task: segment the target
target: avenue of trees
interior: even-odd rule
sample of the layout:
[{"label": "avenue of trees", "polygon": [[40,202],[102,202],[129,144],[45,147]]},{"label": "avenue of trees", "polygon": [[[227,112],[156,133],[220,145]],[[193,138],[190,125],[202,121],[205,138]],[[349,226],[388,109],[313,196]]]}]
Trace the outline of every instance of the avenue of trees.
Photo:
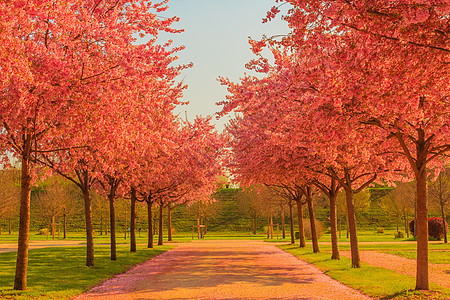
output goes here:
[{"label": "avenue of trees", "polygon": [[[1,1],[0,6],[0,121],[1,125],[0,140],[5,163],[15,159],[20,166],[20,217],[18,247],[14,289],[21,290],[26,289],[30,219],[30,197],[32,185],[54,172],[74,184],[82,195],[87,240],[86,266],[94,266],[94,256],[92,210],[92,196],[94,191],[108,199],[108,221],[111,240],[111,259],[116,260],[115,233],[115,204],[118,198],[130,198],[130,211],[133,215],[137,200],[148,203],[148,217],[152,216],[152,205],[157,204],[162,212],[165,207],[207,198],[220,171],[219,157],[221,142],[209,119],[198,117],[192,122],[178,118],[172,110],[181,103],[180,99],[185,88],[177,79],[178,74],[190,65],[175,65],[176,55],[184,47],[173,47],[170,42],[158,41],[159,32],[174,33],[182,31],[172,27],[178,18],[159,18],[159,14],[167,9],[167,2],[129,1],[67,0],[57,1]],[[56,187],[49,187],[37,197],[43,203],[50,204],[49,198],[61,197],[63,192]],[[49,204],[44,215],[51,220],[56,213],[63,213],[64,207],[53,210]],[[130,220],[132,239],[135,230],[133,216]],[[131,251],[136,251],[135,244],[131,243]]]},{"label": "avenue of trees", "polygon": [[[354,201],[354,197],[372,184],[393,185],[397,182],[415,181],[415,210],[417,233],[417,265],[416,290],[429,290],[428,269],[428,211],[427,184],[429,179],[435,179],[449,162],[450,142],[449,60],[450,50],[448,43],[450,7],[447,1],[401,0],[321,1],[280,0],[277,7],[272,8],[264,21],[269,21],[278,15],[282,6],[289,6],[284,18],[292,31],[288,34],[257,41],[250,39],[250,44],[257,57],[246,66],[257,72],[257,76],[246,75],[236,83],[226,78],[219,79],[229,92],[227,99],[219,104],[223,105],[222,115],[235,113],[227,128],[229,154],[227,164],[237,180],[245,184],[262,184],[284,189],[311,211],[310,200],[313,193],[322,193],[329,198],[333,259],[338,259],[336,195],[341,190],[345,193],[347,219],[350,235],[352,267],[360,267]],[[269,50],[273,57],[266,57],[264,49]],[[314,252],[319,251],[318,246],[313,240]]]},{"label": "avenue of trees", "polygon": [[[350,240],[352,267],[360,267],[357,230],[357,215],[367,204],[367,188],[375,185],[395,188],[381,197],[382,206],[394,213],[398,229],[414,214],[417,239],[417,266],[416,289],[428,290],[428,219],[430,200],[445,220],[449,203],[448,174],[450,143],[449,27],[450,7],[447,0],[310,0],[277,0],[264,21],[268,22],[279,15],[281,7],[289,7],[283,18],[292,30],[286,35],[249,41],[256,58],[245,66],[258,75],[246,75],[237,82],[219,78],[229,93],[219,115],[234,114],[222,136],[217,133],[209,118],[198,117],[191,121],[183,120],[174,113],[186,88],[177,76],[191,65],[176,65],[177,56],[184,47],[174,47],[171,41],[161,41],[160,32],[175,34],[183,31],[175,28],[178,17],[167,18],[158,16],[167,10],[168,0],[156,2],[133,0],[17,0],[0,2],[0,144],[4,167],[0,173],[0,219],[19,215],[19,235],[14,289],[25,290],[27,286],[28,252],[31,216],[31,191],[41,183],[46,183],[33,192],[41,217],[52,223],[82,209],[86,236],[86,266],[94,267],[93,212],[100,218],[101,231],[108,231],[111,241],[111,260],[116,260],[116,223],[122,206],[129,210],[130,251],[136,251],[136,206],[139,202],[146,208],[148,247],[153,247],[154,214],[158,215],[158,244],[162,244],[164,211],[168,218],[170,240],[172,213],[180,205],[197,203],[189,207],[202,225],[215,212],[210,198],[224,164],[236,182],[246,186],[239,199],[254,222],[257,216],[266,218],[269,226],[274,215],[288,213],[292,236],[293,216],[297,213],[301,248],[306,246],[304,228],[309,223],[314,253],[320,251],[317,237],[315,200],[321,194],[328,204],[333,259],[339,259],[338,226],[344,212]],[[398,195],[402,190],[415,195],[406,199]],[[19,172],[7,164],[18,164]]]}]

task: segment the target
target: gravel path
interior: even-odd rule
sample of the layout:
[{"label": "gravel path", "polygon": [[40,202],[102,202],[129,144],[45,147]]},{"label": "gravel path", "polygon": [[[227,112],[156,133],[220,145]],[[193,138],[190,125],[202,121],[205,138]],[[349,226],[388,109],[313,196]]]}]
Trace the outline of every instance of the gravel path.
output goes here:
[{"label": "gravel path", "polygon": [[[399,273],[416,277],[416,260],[410,259],[395,255],[373,251],[360,251],[360,260],[371,265],[395,271]],[[429,264],[429,281],[444,287],[450,288],[450,264]],[[340,251],[340,254],[351,259],[350,251]]]},{"label": "gravel path", "polygon": [[357,291],[345,286],[325,275],[313,266],[302,261],[270,244],[257,241],[227,240],[229,241],[196,241],[191,243],[181,244],[175,248],[129,271],[110,280],[75,299],[189,299],[291,299],[370,299]]}]

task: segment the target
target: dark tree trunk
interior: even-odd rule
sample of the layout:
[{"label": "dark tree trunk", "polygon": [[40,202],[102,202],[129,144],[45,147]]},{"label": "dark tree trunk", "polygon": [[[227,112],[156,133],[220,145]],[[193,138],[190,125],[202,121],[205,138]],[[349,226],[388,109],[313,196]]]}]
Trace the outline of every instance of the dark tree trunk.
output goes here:
[{"label": "dark tree trunk", "polygon": [[313,206],[311,191],[311,190],[310,186],[309,188],[308,186],[306,196],[310,221],[311,231],[311,236],[313,247],[313,253],[317,253],[320,252],[318,242],[316,226],[315,221],[315,216]]},{"label": "dark tree trunk", "polygon": [[63,217],[63,239],[66,239],[67,238],[66,233],[66,215],[64,212]]},{"label": "dark tree trunk", "polygon": [[55,240],[55,216],[52,216],[51,219],[51,229],[52,239]]},{"label": "dark tree trunk", "polygon": [[289,204],[289,213],[290,227],[291,243],[291,244],[295,244],[294,228],[293,219],[293,205]]},{"label": "dark tree trunk", "polygon": [[159,232],[158,241],[158,245],[163,245],[163,209],[164,209],[162,201],[161,201],[159,209]]},{"label": "dark tree trunk", "polygon": [[408,221],[406,212],[403,212],[404,224],[405,232],[407,236],[407,238],[409,238],[409,234]]},{"label": "dark tree trunk", "polygon": [[267,229],[267,239],[271,238],[270,237],[270,218],[268,218]]},{"label": "dark tree trunk", "polygon": [[307,247],[306,246],[306,241],[304,232],[303,217],[303,206],[301,198],[300,198],[296,200],[297,204],[298,216],[299,236],[299,243],[301,248]]},{"label": "dark tree trunk", "polygon": [[171,216],[172,209],[171,204],[168,204],[167,208],[168,214],[168,219],[167,223],[168,229],[167,227],[168,233],[168,241],[172,241],[172,219],[171,221],[172,214]]},{"label": "dark tree trunk", "polygon": [[153,248],[153,221],[152,204],[154,204],[150,201],[147,201],[147,205],[148,221],[148,243],[147,247],[149,248]]},{"label": "dark tree trunk", "polygon": [[[286,238],[285,227],[285,216],[284,209],[283,207],[281,215],[282,227],[282,238],[284,239]],[[292,210],[292,206],[290,209]],[[291,221],[292,223],[292,220]]]},{"label": "dark tree trunk", "polygon": [[445,217],[444,208],[444,204],[443,206],[441,201],[441,214],[443,222],[443,229],[444,239],[444,243],[447,243],[447,231]]},{"label": "dark tree trunk", "polygon": [[417,237],[417,254],[416,285],[415,290],[429,290],[428,259],[428,213],[427,190],[427,162],[430,146],[432,142],[432,136],[426,139],[424,130],[420,126],[417,130],[418,136],[415,142],[416,146],[416,158],[412,157],[411,153],[408,148],[404,140],[403,134],[399,130],[396,132],[396,136],[414,172],[416,183],[416,204],[415,233]]},{"label": "dark tree trunk", "polygon": [[[92,217],[91,208],[91,202],[90,193],[89,189],[85,186],[83,189],[83,194],[85,210],[86,234],[87,241],[86,248],[86,266],[94,266],[94,254],[93,231]],[[85,173],[85,179],[87,182],[87,173]]]},{"label": "dark tree trunk", "polygon": [[332,252],[332,256],[331,258],[335,260],[339,260],[340,256],[338,247],[337,228],[337,217],[336,194],[333,189],[330,194],[330,218],[331,236]]},{"label": "dark tree trunk", "polygon": [[111,256],[111,260],[117,260],[116,247],[116,238],[115,217],[114,198],[114,194],[111,190],[111,192],[108,196],[110,212],[110,242]]},{"label": "dark tree trunk", "polygon": [[427,192],[426,171],[426,167],[423,167],[423,172],[421,172],[416,176],[417,198],[417,263],[416,286],[416,290],[429,290],[428,262],[428,213]]},{"label": "dark tree trunk", "polygon": [[136,252],[136,237],[135,233],[136,229],[136,191],[133,187],[131,190],[131,195],[130,222],[130,252]]},{"label": "dark tree trunk", "polygon": [[273,218],[271,214],[270,219],[270,234],[272,240],[273,238]]},{"label": "dark tree trunk", "polygon": [[8,220],[8,234],[10,235],[12,230],[11,221],[11,216]]},{"label": "dark tree trunk", "polygon": [[27,286],[27,277],[28,255],[29,239],[30,217],[30,207],[31,185],[31,136],[24,135],[24,147],[22,155],[21,191],[20,200],[20,218],[19,229],[18,246],[14,287],[15,290],[25,290]]},{"label": "dark tree trunk", "polygon": [[360,268],[360,259],[359,255],[357,235],[356,222],[353,201],[353,192],[351,187],[347,186],[348,187],[344,187],[346,195],[347,213],[348,232],[350,235],[351,252],[352,264],[352,268]]}]

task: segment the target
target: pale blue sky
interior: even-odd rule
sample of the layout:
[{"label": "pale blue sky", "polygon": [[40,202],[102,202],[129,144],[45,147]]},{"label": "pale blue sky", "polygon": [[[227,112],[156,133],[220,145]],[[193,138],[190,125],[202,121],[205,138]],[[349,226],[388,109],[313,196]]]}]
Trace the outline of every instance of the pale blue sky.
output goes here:
[{"label": "pale blue sky", "polygon": [[[221,86],[217,80],[218,76],[228,77],[235,82],[246,72],[245,64],[255,56],[249,51],[248,38],[258,39],[265,35],[270,36],[288,33],[288,28],[285,22],[278,19],[263,25],[262,19],[266,16],[266,12],[275,4],[275,0],[169,0],[169,10],[160,15],[167,17],[175,15],[182,18],[175,28],[183,28],[186,32],[176,35],[170,35],[177,45],[184,44],[187,48],[179,54],[181,63],[194,62],[194,68],[184,71],[180,79],[184,78],[184,82],[190,86],[185,93],[184,99],[190,102],[189,106],[184,106],[177,110],[183,114],[186,110],[190,121],[197,115],[212,115],[221,109],[215,103],[224,99],[226,94],[226,88]],[[220,132],[223,128],[224,120],[215,121]]]}]

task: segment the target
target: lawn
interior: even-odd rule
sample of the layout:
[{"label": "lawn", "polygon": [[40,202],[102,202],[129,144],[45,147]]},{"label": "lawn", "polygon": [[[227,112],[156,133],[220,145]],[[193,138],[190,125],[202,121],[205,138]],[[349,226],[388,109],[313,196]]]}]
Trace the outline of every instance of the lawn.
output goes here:
[{"label": "lawn", "polygon": [[309,263],[313,264],[329,276],[337,280],[350,287],[360,290],[365,294],[376,298],[387,299],[450,299],[450,290],[431,284],[432,292],[417,292],[411,289],[415,287],[415,277],[400,274],[393,271],[361,263],[361,268],[352,268],[350,259],[343,257],[339,260],[331,260],[330,253],[326,252],[318,253],[313,254],[311,248],[300,248],[295,245],[279,245],[280,248]]},{"label": "lawn", "polygon": [[[450,264],[450,251],[444,251],[437,249],[434,247],[430,245],[431,246],[429,249],[428,255],[429,263],[436,264]],[[417,254],[416,249],[411,250],[409,249],[398,249],[398,248],[394,250],[387,250],[383,249],[381,252],[400,256],[411,259],[416,259]]]},{"label": "lawn", "polygon": [[13,287],[16,253],[4,253],[0,254],[0,298],[5,299],[67,299],[73,297],[106,280],[129,269],[133,266],[143,262],[174,247],[172,246],[158,246],[153,249],[148,249],[143,246],[139,247],[136,253],[129,253],[129,246],[123,245],[117,246],[117,261],[111,261],[110,257],[109,246],[95,246],[95,267],[85,267],[85,247],[65,247],[30,250],[29,255],[28,280],[28,286],[27,291],[23,292],[13,291]]}]

